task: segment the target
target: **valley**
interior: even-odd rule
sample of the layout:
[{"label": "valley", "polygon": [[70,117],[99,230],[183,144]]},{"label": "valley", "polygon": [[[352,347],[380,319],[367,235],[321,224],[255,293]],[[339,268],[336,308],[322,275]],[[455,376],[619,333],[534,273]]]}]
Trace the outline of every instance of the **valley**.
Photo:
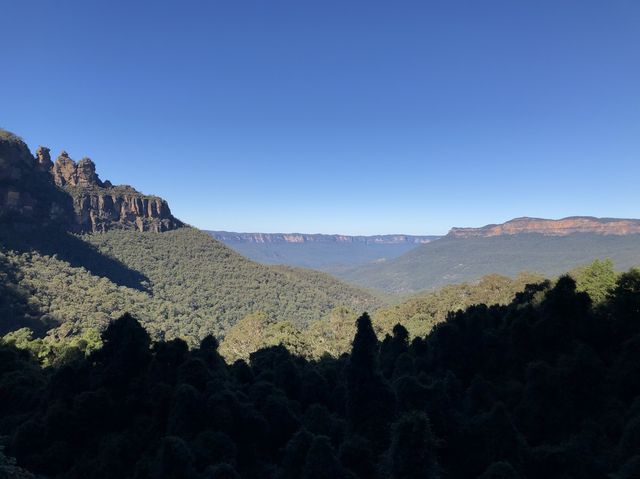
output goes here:
[{"label": "valley", "polygon": [[359,236],[293,233],[289,234],[239,233],[216,231],[209,231],[212,237],[245,256],[255,261],[266,264],[281,264],[316,269],[330,273],[358,265],[374,262],[383,262],[402,255],[420,245],[428,243],[440,237],[438,236],[385,235],[369,236]]},{"label": "valley", "polygon": [[[145,477],[202,479],[252,477],[299,477],[301,467],[286,458],[305,446],[304,471],[315,466],[315,453],[341,477],[368,478],[402,469],[402,455],[432,453],[418,469],[434,472],[443,467],[459,478],[498,473],[519,469],[535,477],[548,468],[547,447],[568,437],[587,444],[590,434],[574,430],[585,417],[605,425],[616,409],[603,407],[604,401],[631,401],[635,363],[619,351],[627,333],[637,335],[637,324],[629,320],[638,298],[638,270],[615,271],[637,265],[640,242],[635,220],[576,218],[561,220],[519,219],[482,228],[453,228],[446,237],[397,235],[369,236],[203,232],[175,218],[164,199],[100,180],[91,159],[76,162],[63,152],[53,164],[43,146],[33,156],[21,138],[0,130],[0,392],[0,432],[7,436],[9,457],[0,441],[0,473],[33,479],[32,470],[55,477],[94,477],[106,469],[112,477],[128,477],[133,467]],[[561,385],[590,367],[616,386],[612,391],[593,390],[589,382],[573,381],[576,397],[566,400],[552,392],[553,407],[571,409],[589,393],[586,408],[554,417],[552,428],[537,417],[539,400],[529,403],[538,380],[530,374],[558,376]],[[517,451],[509,463],[495,462],[502,454],[477,455],[461,466],[456,457],[488,429],[490,435],[512,421],[509,432],[499,436]],[[616,462],[565,462],[565,470],[596,471],[627,467],[628,445]],[[599,453],[612,458],[618,441],[627,441],[629,426],[619,426]],[[111,453],[103,441],[137,450],[135,458]],[[405,429],[422,431],[422,439],[397,446]],[[530,359],[545,355],[559,366],[532,365]],[[364,465],[349,458],[348,447],[368,458]],[[90,443],[75,437],[89,423]],[[46,442],[34,437],[44,423]],[[446,446],[432,437],[430,422],[438,438],[449,438]],[[602,358],[618,365],[604,370]],[[531,445],[519,440],[521,433],[532,439]],[[330,441],[340,444],[339,460]],[[374,453],[393,458],[376,461]],[[99,419],[109,416],[115,427]],[[556,431],[559,423],[569,432]]]},{"label": "valley", "polygon": [[640,479],[640,213],[637,207],[640,148],[640,1],[447,2],[131,1],[3,1],[0,33],[3,47],[0,107],[0,479]]}]

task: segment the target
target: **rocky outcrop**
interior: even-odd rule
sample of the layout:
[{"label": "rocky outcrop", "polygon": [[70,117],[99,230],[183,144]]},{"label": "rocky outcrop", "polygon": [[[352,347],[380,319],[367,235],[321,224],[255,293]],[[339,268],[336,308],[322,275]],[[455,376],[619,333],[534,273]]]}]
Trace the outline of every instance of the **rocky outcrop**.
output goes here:
[{"label": "rocky outcrop", "polygon": [[49,148],[44,147],[40,145],[36,151],[37,166],[40,171],[49,172],[53,169],[54,164],[51,160]]},{"label": "rocky outcrop", "polygon": [[36,157],[32,156],[27,146],[19,137],[0,129],[0,219],[12,217],[10,221],[31,220],[39,225],[51,220],[64,224],[67,229],[79,232],[102,232],[112,229],[126,229],[159,232],[171,230],[184,225],[172,215],[166,202],[162,198],[143,194],[129,186],[114,186],[108,181],[102,182],[97,175],[95,163],[90,158],[84,158],[77,163],[64,151],[52,163],[48,147],[39,147],[36,151]]},{"label": "rocky outcrop", "polygon": [[71,198],[55,187],[49,171],[50,161],[47,148],[38,148],[37,157],[32,156],[26,144],[22,139],[11,133],[0,129],[0,222],[9,222],[16,225],[27,226],[36,224],[45,225],[52,223],[68,225],[73,214]]},{"label": "rocky outcrop", "polygon": [[173,216],[166,202],[157,196],[144,195],[128,185],[114,186],[108,181],[102,182],[97,175],[95,163],[90,158],[84,158],[76,164],[64,150],[56,161],[52,171],[54,181],[72,196],[75,215],[75,222],[81,231],[102,232],[112,229],[126,229],[143,231],[164,232],[184,225]]},{"label": "rocky outcrop", "polygon": [[394,235],[357,236],[341,235],[319,234],[283,233],[240,233],[221,231],[210,231],[209,233],[216,239],[225,243],[255,243],[259,244],[270,243],[350,243],[373,244],[424,244],[440,237],[438,236],[417,236],[400,234]]},{"label": "rocky outcrop", "polygon": [[62,151],[51,169],[55,184],[60,187],[73,186],[89,187],[94,186],[100,187],[104,186],[96,173],[96,168],[94,162],[89,158],[84,158],[77,163],[71,159],[66,151]]},{"label": "rocky outcrop", "polygon": [[486,237],[532,233],[550,236],[565,236],[577,233],[588,233],[604,235],[619,235],[640,234],[640,219],[626,219],[583,217],[576,216],[556,220],[524,217],[511,220],[502,224],[493,224],[478,228],[452,228],[448,234],[449,237],[458,237],[462,238],[473,237]]},{"label": "rocky outcrop", "polygon": [[66,151],[62,151],[58,157],[52,169],[52,173],[56,186],[63,187],[67,185],[73,185],[77,184],[76,175],[76,163],[71,159]]},{"label": "rocky outcrop", "polygon": [[76,170],[76,177],[77,185],[82,187],[95,186],[103,186],[96,173],[96,168],[94,163],[91,159],[87,158],[83,158],[77,165]]},{"label": "rocky outcrop", "polygon": [[84,190],[81,187],[72,192],[74,208],[76,213],[76,221],[84,231],[103,232],[112,229],[124,229],[159,232],[168,231],[184,225],[173,216],[166,201],[158,197],[146,196],[132,189],[116,187]]}]

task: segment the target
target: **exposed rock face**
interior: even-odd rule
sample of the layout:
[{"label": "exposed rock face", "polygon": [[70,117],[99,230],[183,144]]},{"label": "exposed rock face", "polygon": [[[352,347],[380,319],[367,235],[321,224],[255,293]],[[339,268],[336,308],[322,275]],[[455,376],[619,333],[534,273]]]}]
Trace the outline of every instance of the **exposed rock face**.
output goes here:
[{"label": "exposed rock face", "polygon": [[36,158],[38,165],[38,169],[42,171],[49,172],[52,170],[54,164],[51,160],[49,148],[41,146],[36,150]]},{"label": "exposed rock face", "polygon": [[75,184],[76,182],[75,176],[76,170],[75,162],[69,158],[67,151],[62,151],[55,163],[52,172],[54,179],[56,185],[62,187],[68,184]]},{"label": "exposed rock face", "polygon": [[97,175],[94,162],[86,157],[76,164],[64,150],[53,164],[48,149],[39,146],[34,159],[24,141],[10,133],[0,129],[0,218],[10,218],[32,219],[39,225],[49,220],[64,223],[66,228],[81,232],[103,232],[113,228],[160,232],[182,227],[183,223],[173,217],[167,203],[159,197],[144,195],[129,186],[114,186],[108,181],[102,182]]},{"label": "exposed rock face", "polygon": [[77,185],[86,187],[89,186],[102,186],[102,182],[100,181],[96,172],[95,164],[90,158],[84,158],[77,163],[76,174]]},{"label": "exposed rock face", "polygon": [[166,201],[158,197],[145,196],[132,189],[116,187],[109,189],[105,188],[73,191],[74,207],[76,214],[76,220],[83,231],[102,232],[112,229],[131,229],[141,231],[163,232],[183,226],[180,221],[173,217]]},{"label": "exposed rock face", "polygon": [[97,175],[95,164],[90,158],[84,158],[76,164],[66,152],[62,152],[55,163],[52,172],[55,183],[65,189],[72,196],[75,213],[75,221],[81,231],[102,232],[112,229],[127,229],[158,232],[171,230],[184,225],[180,221],[173,217],[166,202],[158,197],[144,195],[128,185],[114,186],[108,181],[102,182]]},{"label": "exposed rock face", "polygon": [[99,180],[94,163],[90,158],[84,158],[77,164],[71,159],[66,151],[62,151],[51,170],[56,185],[61,187],[70,186],[84,186],[82,187],[96,186],[100,187],[104,184]]},{"label": "exposed rock face", "polygon": [[557,220],[524,217],[514,219],[502,224],[493,224],[478,228],[452,228],[447,236],[456,237],[487,237],[505,235],[511,235],[527,233],[534,233],[552,236],[565,236],[576,233],[591,233],[605,235],[617,235],[640,234],[640,220],[634,219],[626,219],[583,217],[569,217]]},{"label": "exposed rock face", "polygon": [[400,234],[394,235],[359,236],[316,234],[284,233],[240,233],[221,231],[211,231],[210,234],[217,240],[227,243],[339,243],[389,244],[424,244],[438,238],[440,236],[417,236]]},{"label": "exposed rock face", "polygon": [[50,162],[47,149],[42,148],[38,149],[38,157],[34,158],[23,140],[9,132],[0,129],[0,221],[5,221],[26,226],[34,224],[45,225],[53,222],[66,225],[72,216],[72,202],[70,197],[55,187],[49,172],[47,160]]}]

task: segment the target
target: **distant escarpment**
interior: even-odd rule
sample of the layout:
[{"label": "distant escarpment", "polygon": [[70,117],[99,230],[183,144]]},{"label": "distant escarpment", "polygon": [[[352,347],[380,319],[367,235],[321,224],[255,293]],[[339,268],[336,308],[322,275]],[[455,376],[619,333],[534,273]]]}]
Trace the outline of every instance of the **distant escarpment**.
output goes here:
[{"label": "distant escarpment", "polygon": [[588,233],[604,235],[615,235],[619,236],[633,234],[640,234],[640,220],[634,219],[603,218],[575,216],[556,220],[524,217],[511,220],[502,224],[493,224],[477,228],[452,228],[447,236],[460,238],[479,237],[489,237],[505,235],[513,235],[527,233],[534,233],[549,236],[565,236],[577,233]]},{"label": "distant escarpment", "polygon": [[438,236],[415,236],[402,234],[367,236],[357,236],[322,234],[280,233],[240,233],[221,231],[208,231],[210,235],[246,257],[265,264],[283,264],[292,266],[316,269],[334,274],[343,268],[375,262],[382,262],[399,256],[415,248],[439,238]]},{"label": "distant escarpment", "polygon": [[402,234],[379,235],[369,236],[354,236],[334,234],[312,234],[290,233],[242,233],[222,231],[209,231],[210,235],[216,239],[225,243],[254,243],[258,244],[273,243],[341,243],[380,244],[424,244],[438,238],[438,236],[418,236]]},{"label": "distant escarpment", "polygon": [[23,140],[8,132],[0,129],[0,218],[9,219],[13,222],[28,222],[64,224],[67,229],[78,232],[102,232],[112,229],[121,229],[158,232],[167,231],[184,225],[171,214],[166,201],[156,196],[144,195],[128,185],[114,186],[108,181],[101,181],[97,174],[94,162],[86,157],[76,163],[64,150],[53,163],[48,148],[39,147],[34,158]]}]

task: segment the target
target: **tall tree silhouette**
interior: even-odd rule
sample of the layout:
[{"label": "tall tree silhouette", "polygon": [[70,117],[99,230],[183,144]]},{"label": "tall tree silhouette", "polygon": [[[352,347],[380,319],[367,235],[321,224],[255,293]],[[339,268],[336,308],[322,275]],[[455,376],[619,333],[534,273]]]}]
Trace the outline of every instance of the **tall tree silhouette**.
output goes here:
[{"label": "tall tree silhouette", "polygon": [[371,323],[370,317],[365,313],[357,321],[357,331],[354,339],[350,361],[347,367],[347,413],[349,430],[351,434],[357,434],[369,440],[376,454],[381,453],[387,446],[389,441],[390,425],[392,421],[395,408],[395,395],[380,372],[378,362],[379,344]]}]

